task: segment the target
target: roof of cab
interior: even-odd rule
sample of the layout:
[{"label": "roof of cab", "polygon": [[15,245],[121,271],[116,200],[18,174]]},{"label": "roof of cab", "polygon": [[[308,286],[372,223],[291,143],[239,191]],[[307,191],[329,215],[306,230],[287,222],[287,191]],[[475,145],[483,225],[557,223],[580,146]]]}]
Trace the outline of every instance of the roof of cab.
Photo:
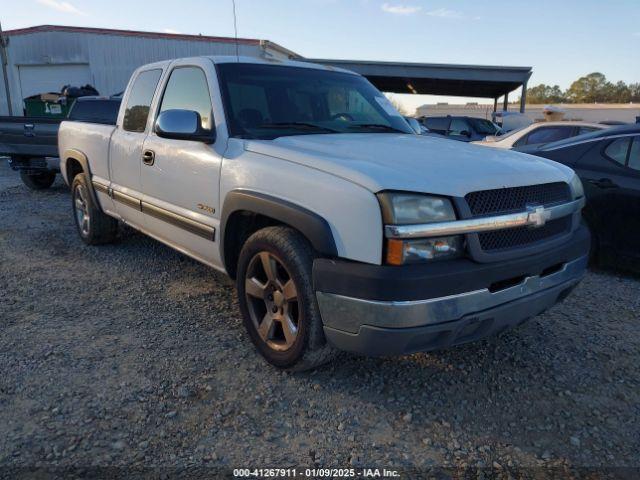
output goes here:
[{"label": "roof of cab", "polygon": [[307,62],[302,62],[293,60],[276,58],[244,56],[200,56],[194,57],[177,58],[173,60],[162,61],[144,65],[140,69],[146,70],[156,68],[167,68],[174,62],[178,60],[200,59],[205,58],[210,59],[214,64],[237,63],[251,64],[274,65],[289,67],[293,67],[331,71],[346,73],[359,76],[359,74],[352,71],[341,68]]}]

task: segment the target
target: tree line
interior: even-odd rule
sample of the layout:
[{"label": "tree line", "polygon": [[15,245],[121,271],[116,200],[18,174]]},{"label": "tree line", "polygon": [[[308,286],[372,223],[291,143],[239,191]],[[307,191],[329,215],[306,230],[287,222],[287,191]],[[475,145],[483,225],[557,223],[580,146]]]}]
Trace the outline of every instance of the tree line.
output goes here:
[{"label": "tree line", "polygon": [[572,83],[568,89],[564,91],[557,85],[552,85],[541,84],[527,89],[527,104],[558,103],[619,103],[640,102],[640,83],[627,84],[622,81],[615,83],[608,81],[603,73],[594,72],[580,78]]}]

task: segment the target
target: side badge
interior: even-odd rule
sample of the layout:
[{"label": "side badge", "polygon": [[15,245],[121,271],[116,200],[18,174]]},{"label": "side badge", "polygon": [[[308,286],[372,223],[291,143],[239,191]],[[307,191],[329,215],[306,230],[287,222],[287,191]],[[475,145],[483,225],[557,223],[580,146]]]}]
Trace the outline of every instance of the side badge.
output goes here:
[{"label": "side badge", "polygon": [[204,204],[200,203],[197,204],[198,209],[202,210],[210,214],[214,214],[215,213],[215,209],[214,208]]}]

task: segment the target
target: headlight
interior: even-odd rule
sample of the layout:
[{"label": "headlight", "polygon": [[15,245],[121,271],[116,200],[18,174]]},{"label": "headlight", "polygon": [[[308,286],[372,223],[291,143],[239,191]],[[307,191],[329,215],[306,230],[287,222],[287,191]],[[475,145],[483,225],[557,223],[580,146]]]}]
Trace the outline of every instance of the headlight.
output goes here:
[{"label": "headlight", "polygon": [[404,225],[411,224],[431,223],[456,220],[456,216],[450,200],[440,197],[416,194],[385,192],[378,195],[382,209],[383,221],[386,224]]},{"label": "headlight", "polygon": [[[385,192],[378,195],[382,211],[384,225],[404,225],[456,221],[456,215],[451,201],[447,198],[418,194]],[[463,252],[463,236],[448,236],[447,237],[412,239],[387,239],[385,247],[385,259],[387,264],[398,265],[420,263],[439,259],[460,257]]]},{"label": "headlight", "polygon": [[584,196],[584,192],[583,185],[578,175],[574,174],[570,182],[570,186],[573,198],[574,199],[580,198]]}]

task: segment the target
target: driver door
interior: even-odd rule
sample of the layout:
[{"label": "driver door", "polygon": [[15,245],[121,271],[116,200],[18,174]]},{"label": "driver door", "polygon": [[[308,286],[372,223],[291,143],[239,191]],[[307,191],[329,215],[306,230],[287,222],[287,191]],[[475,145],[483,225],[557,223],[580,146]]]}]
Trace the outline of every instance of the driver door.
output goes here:
[{"label": "driver door", "polygon": [[[141,180],[143,195],[143,210],[146,229],[150,234],[205,263],[213,265],[219,264],[219,249],[214,245],[218,240],[218,229],[220,216],[219,193],[219,178],[224,146],[222,140],[210,145],[201,141],[161,138],[152,130],[144,141],[143,154],[147,159],[141,165]],[[214,128],[211,92],[217,88],[216,79],[208,77],[208,72],[212,71],[210,59],[178,60],[172,64],[164,89],[155,109],[156,116],[165,111],[179,109],[199,112],[203,129],[208,130]]]}]

